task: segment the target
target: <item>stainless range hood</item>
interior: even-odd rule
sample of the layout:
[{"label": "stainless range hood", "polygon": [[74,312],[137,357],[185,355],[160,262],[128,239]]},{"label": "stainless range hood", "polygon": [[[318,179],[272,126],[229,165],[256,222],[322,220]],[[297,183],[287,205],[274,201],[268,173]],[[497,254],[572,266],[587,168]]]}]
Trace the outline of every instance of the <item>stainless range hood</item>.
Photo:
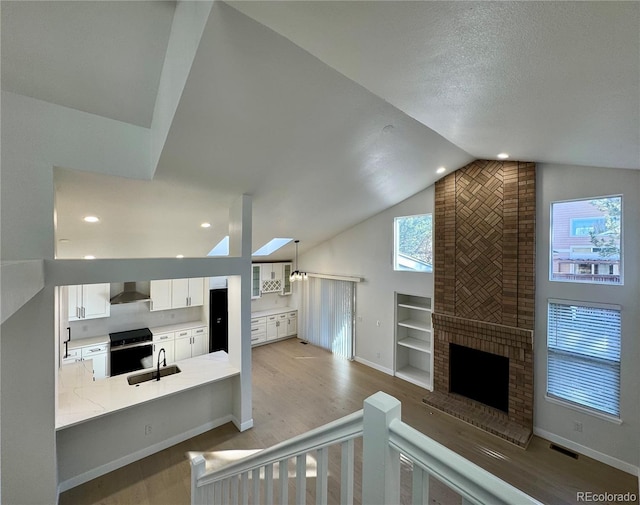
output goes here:
[{"label": "stainless range hood", "polygon": [[142,293],[136,290],[136,282],[124,282],[124,290],[110,299],[110,304],[119,304],[130,303],[145,302],[150,301],[150,295]]}]

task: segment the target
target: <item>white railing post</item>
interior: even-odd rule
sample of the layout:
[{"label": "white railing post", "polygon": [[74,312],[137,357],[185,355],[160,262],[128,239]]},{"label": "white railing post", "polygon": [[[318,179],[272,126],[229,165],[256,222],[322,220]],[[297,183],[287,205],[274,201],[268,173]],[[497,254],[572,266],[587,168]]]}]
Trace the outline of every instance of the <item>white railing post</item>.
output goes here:
[{"label": "white railing post", "polygon": [[203,489],[197,487],[198,478],[205,474],[206,460],[201,454],[190,459],[191,471],[191,505],[204,505]]},{"label": "white railing post", "polygon": [[363,450],[362,503],[369,505],[378,504],[382,505],[399,503],[400,493],[400,454],[389,446],[389,426],[392,420],[401,419],[401,405],[398,400],[383,392],[378,392],[365,400],[364,405],[363,428]]}]

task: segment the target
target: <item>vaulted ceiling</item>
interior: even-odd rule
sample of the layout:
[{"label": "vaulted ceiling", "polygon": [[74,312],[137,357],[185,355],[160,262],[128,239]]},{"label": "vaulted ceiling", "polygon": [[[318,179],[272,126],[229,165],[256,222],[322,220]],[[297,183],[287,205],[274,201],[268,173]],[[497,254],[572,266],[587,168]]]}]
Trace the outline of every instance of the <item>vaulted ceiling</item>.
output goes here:
[{"label": "vaulted ceiling", "polygon": [[[84,171],[85,166],[59,167],[55,169],[58,257],[81,257],[89,253],[99,257],[204,256],[226,233],[228,205],[242,192],[254,195],[253,249],[274,237],[300,238],[301,252],[435,183],[438,166],[453,171],[475,158],[492,158],[504,150],[514,159],[552,163],[638,169],[640,165],[640,14],[639,2],[242,2],[216,3],[204,13],[202,36],[193,33],[196,45],[174,113],[154,166],[145,175],[132,169],[128,178]],[[153,130],[159,89],[173,77],[170,73],[181,26],[182,5],[171,2],[18,2],[2,1],[2,90]],[[102,221],[92,227],[80,221],[83,215],[98,214]],[[293,245],[267,259],[292,258]],[[199,228],[204,221],[212,223],[211,229]]]}]

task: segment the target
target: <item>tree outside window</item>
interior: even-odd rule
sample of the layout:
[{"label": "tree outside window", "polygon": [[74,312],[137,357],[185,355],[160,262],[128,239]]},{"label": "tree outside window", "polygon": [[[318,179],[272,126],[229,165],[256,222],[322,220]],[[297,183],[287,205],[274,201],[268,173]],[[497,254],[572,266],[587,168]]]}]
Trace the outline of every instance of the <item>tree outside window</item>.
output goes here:
[{"label": "tree outside window", "polygon": [[394,270],[403,271],[428,272],[432,272],[432,266],[433,262],[432,253],[432,214],[422,214],[424,215],[404,216],[395,218],[394,227]]}]

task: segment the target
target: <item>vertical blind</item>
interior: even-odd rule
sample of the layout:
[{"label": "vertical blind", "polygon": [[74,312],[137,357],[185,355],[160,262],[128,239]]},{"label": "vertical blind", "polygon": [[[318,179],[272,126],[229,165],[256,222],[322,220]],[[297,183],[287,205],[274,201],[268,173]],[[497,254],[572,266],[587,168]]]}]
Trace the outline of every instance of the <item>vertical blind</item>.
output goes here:
[{"label": "vertical blind", "polygon": [[548,304],[548,376],[547,391],[549,395],[592,409],[619,417],[621,333],[621,314],[619,306],[609,306],[554,300]]},{"label": "vertical blind", "polygon": [[353,347],[353,334],[355,282],[347,281],[310,277],[303,283],[302,316],[304,332],[303,338],[310,343],[326,349],[341,357],[352,359],[354,354]]}]

